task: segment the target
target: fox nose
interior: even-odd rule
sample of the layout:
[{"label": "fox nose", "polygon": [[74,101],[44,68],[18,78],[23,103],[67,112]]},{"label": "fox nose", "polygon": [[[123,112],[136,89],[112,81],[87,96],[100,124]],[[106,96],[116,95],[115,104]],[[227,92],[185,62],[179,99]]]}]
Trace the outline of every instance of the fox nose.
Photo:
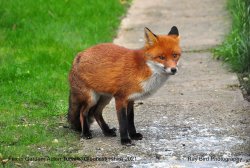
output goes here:
[{"label": "fox nose", "polygon": [[173,73],[174,75],[177,71],[177,69],[175,68],[171,68],[172,75]]}]

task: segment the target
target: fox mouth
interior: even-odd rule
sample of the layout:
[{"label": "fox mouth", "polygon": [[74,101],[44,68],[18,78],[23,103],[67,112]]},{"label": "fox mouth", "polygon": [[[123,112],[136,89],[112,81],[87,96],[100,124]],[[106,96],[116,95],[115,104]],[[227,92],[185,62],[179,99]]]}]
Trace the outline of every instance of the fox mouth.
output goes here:
[{"label": "fox mouth", "polygon": [[152,61],[148,61],[147,63],[150,68],[154,71],[154,73],[165,75],[175,75],[177,73],[178,69],[178,67],[167,67],[160,63],[157,63]]}]

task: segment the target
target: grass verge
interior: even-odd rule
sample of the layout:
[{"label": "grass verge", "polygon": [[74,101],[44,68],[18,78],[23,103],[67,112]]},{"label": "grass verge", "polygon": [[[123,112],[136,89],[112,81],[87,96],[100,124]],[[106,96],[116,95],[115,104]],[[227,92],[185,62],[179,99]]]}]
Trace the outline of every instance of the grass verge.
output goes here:
[{"label": "grass verge", "polygon": [[222,45],[218,47],[214,50],[214,54],[215,58],[222,59],[230,65],[231,69],[239,74],[240,81],[243,89],[243,92],[247,99],[250,100],[250,0],[228,0],[228,8],[231,14],[232,20],[232,28],[230,33]]},{"label": "grass verge", "polygon": [[[58,1],[54,2],[50,0],[37,1],[31,0],[9,0],[0,2],[0,111],[0,163],[8,167],[73,167],[73,162],[63,161],[56,161],[56,158],[62,158],[65,156],[71,156],[78,143],[78,135],[71,131],[63,128],[67,111],[68,101],[68,83],[67,79],[69,70],[73,59],[76,53],[92,45],[99,43],[112,41],[121,19],[126,10],[127,5],[122,4],[119,0],[100,1],[70,0]],[[33,162],[29,158],[34,159],[44,158],[43,162]]]}]

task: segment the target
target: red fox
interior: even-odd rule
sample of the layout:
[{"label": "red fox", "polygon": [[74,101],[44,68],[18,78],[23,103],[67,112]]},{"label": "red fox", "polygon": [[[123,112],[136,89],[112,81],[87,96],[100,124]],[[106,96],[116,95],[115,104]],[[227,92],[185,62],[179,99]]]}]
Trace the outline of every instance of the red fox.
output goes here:
[{"label": "red fox", "polygon": [[94,118],[101,128],[105,136],[116,136],[116,128],[111,129],[105,121],[102,115],[103,109],[110,101],[114,96],[119,126],[121,144],[126,145],[131,144],[131,140],[141,140],[144,136],[137,132],[134,123],[134,101],[149,96],[162,86],[169,76],[175,74],[178,70],[177,66],[181,53],[181,49],[179,45],[179,33],[177,27],[173,26],[167,35],[156,35],[145,27],[145,46],[141,49],[133,50],[109,43],[100,44],[89,48],[79,53],[74,59],[72,68],[69,75],[70,88],[68,120],[72,128],[81,132],[81,136],[91,140],[92,136],[90,130],[90,126]]}]

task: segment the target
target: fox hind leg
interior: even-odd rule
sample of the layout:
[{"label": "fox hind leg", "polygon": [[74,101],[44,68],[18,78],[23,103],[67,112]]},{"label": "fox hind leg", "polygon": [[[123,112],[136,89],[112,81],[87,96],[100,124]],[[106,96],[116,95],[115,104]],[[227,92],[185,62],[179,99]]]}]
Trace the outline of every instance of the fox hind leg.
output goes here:
[{"label": "fox hind leg", "polygon": [[102,114],[103,110],[107,104],[111,101],[112,97],[110,96],[101,96],[97,103],[97,104],[94,110],[94,116],[97,122],[101,128],[105,136],[109,136],[112,137],[116,136],[116,130],[115,128],[111,128],[110,130],[110,128],[106,122],[105,121]]},{"label": "fox hind leg", "polygon": [[76,88],[72,88],[70,93],[69,110],[68,115],[68,119],[72,126],[72,127],[81,132],[81,136],[82,138],[91,139],[92,137],[90,130],[89,114],[89,110],[95,105],[99,98],[97,94],[96,96],[95,93],[90,90],[86,88],[82,88],[81,90]]},{"label": "fox hind leg", "polygon": [[93,116],[92,118],[93,113],[95,116],[95,111],[97,108],[98,107],[97,104],[100,98],[100,95],[94,91],[92,90],[91,90],[87,93],[89,94],[85,93],[85,101],[84,105],[81,110],[80,115],[80,120],[82,128],[82,132],[81,136],[86,138],[87,139],[91,139],[92,137],[92,135],[90,131],[90,125],[92,121]]},{"label": "fox hind leg", "polygon": [[81,130],[81,136],[82,138],[91,139],[92,137],[92,135],[90,131],[88,119],[88,113],[89,107],[87,106],[82,106],[80,113],[80,120],[82,132]]}]

